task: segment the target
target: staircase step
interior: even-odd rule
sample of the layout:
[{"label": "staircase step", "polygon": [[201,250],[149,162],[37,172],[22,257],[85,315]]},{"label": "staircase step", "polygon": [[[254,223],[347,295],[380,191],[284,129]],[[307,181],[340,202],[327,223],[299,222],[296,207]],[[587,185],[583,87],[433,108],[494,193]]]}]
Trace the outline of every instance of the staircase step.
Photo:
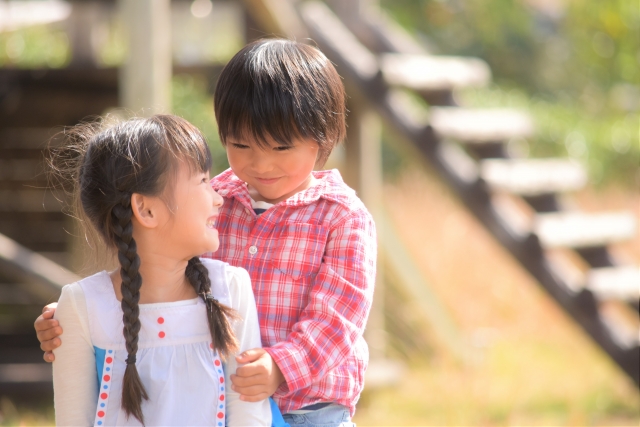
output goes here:
[{"label": "staircase step", "polygon": [[34,298],[34,296],[26,292],[22,284],[18,283],[0,283],[0,296],[1,306],[12,305],[28,306],[29,305],[41,305],[42,301],[38,298]]},{"label": "staircase step", "polygon": [[577,161],[561,159],[489,159],[481,161],[481,177],[493,188],[524,196],[535,196],[543,194],[558,193],[578,190],[587,183],[587,175],[585,169]]},{"label": "staircase step", "polygon": [[52,379],[52,365],[48,363],[12,363],[10,364],[0,364],[0,383],[49,383]]},{"label": "staircase step", "polygon": [[629,301],[637,301],[640,296],[640,266],[621,266],[619,267],[612,267],[592,269],[587,274],[586,283],[586,287],[597,295],[600,299],[613,299]]},{"label": "staircase step", "polygon": [[[637,319],[633,321],[625,316],[615,305],[599,303],[599,316],[602,323],[615,343],[619,346],[621,350],[626,351],[636,348],[640,345],[640,331],[638,328]],[[635,364],[637,371],[638,363],[637,358]]]},{"label": "staircase step", "polygon": [[532,136],[534,129],[533,122],[527,114],[511,109],[470,109],[455,107],[433,107],[429,109],[430,115],[430,123],[434,130],[440,137],[453,139],[467,144],[483,144],[507,141],[513,138],[526,138]]},{"label": "staircase step", "polygon": [[32,189],[28,188],[19,190],[0,190],[0,211],[11,212],[60,212],[63,206],[60,201],[64,195],[56,191],[41,189]]},{"label": "staircase step", "polygon": [[376,56],[369,51],[342,22],[331,10],[324,2],[315,1],[302,2],[299,10],[302,19],[308,28],[310,33],[318,33],[323,37],[325,42],[330,44],[332,49],[335,49],[345,59],[356,74],[358,79],[366,81],[371,81],[377,76],[379,69]]},{"label": "staircase step", "polygon": [[33,284],[37,294],[42,295],[44,299],[48,299],[52,292],[58,292],[62,286],[79,280],[78,276],[42,255],[31,251],[9,238],[0,233],[0,261],[14,266],[14,268],[20,271],[25,280]]},{"label": "staircase step", "polygon": [[563,247],[578,248],[604,246],[611,243],[633,239],[637,230],[636,218],[630,211],[591,214],[580,212],[568,212],[537,214],[535,221],[535,231],[544,247]]},{"label": "staircase step", "polygon": [[379,59],[382,72],[387,83],[392,86],[399,86],[423,92],[449,90],[461,88],[485,86],[491,80],[491,73],[487,63],[479,59],[450,56],[437,56],[413,54],[386,53],[381,55]]},{"label": "staircase step", "polygon": [[0,159],[0,181],[41,181],[46,183],[46,178],[44,174],[44,163],[42,155],[40,159]]},{"label": "staircase step", "polygon": [[7,128],[0,130],[0,148],[5,149],[11,148],[25,150],[40,150],[45,149],[50,138],[55,134],[55,130],[47,127],[42,128],[38,127],[20,127],[18,128]]}]

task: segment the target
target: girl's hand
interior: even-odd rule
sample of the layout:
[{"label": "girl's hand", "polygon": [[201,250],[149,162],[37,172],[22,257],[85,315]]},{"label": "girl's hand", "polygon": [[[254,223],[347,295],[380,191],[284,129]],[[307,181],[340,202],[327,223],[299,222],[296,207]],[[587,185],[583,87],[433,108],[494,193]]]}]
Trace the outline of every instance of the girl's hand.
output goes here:
[{"label": "girl's hand", "polygon": [[240,400],[251,402],[255,402],[266,399],[272,395],[276,390],[285,380],[278,366],[269,354],[263,348],[256,348],[244,352],[236,357],[236,361],[244,366],[238,367],[235,375],[231,375],[232,386],[231,389],[240,394]]},{"label": "girl's hand", "polygon": [[59,322],[53,318],[58,303],[51,303],[43,308],[43,312],[35,321],[34,326],[37,333],[37,337],[41,344],[40,347],[45,352],[43,357],[46,362],[53,362],[55,359],[54,355],[52,351],[61,345],[61,341],[59,337],[62,333],[62,329],[59,325]]}]

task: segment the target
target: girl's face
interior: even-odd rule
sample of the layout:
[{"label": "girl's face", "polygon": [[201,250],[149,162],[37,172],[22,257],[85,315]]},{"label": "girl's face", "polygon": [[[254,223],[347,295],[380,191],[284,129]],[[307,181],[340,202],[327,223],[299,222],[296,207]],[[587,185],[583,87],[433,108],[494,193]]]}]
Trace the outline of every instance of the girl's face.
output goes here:
[{"label": "girl's face", "polygon": [[217,251],[219,244],[218,232],[215,227],[219,209],[223,203],[223,198],[213,190],[209,182],[210,176],[209,172],[193,171],[184,162],[180,162],[174,183],[168,187],[167,207],[168,211],[167,220],[160,227],[163,239],[169,247],[167,249],[186,259],[202,255],[203,253]]},{"label": "girl's face", "polygon": [[260,200],[275,204],[290,197],[295,194],[310,187],[313,182],[312,172],[317,161],[319,146],[314,140],[300,139],[294,140],[291,146],[281,145],[271,138],[267,138],[270,146],[264,149],[252,141],[247,139],[229,140],[226,147],[227,154],[230,165],[235,175],[248,184],[251,195],[256,201]]}]

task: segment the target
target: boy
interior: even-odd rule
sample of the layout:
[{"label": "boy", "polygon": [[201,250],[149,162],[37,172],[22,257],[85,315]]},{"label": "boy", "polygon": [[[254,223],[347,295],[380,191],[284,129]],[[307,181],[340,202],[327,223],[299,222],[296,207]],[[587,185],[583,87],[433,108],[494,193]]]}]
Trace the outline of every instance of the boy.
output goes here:
[{"label": "boy", "polygon": [[[232,377],[233,387],[247,401],[260,400],[272,395],[290,425],[348,425],[363,387],[368,351],[362,335],[373,297],[376,251],[375,227],[371,216],[352,190],[344,184],[337,170],[313,172],[314,166],[322,166],[335,146],[345,135],[345,93],[340,77],[328,59],[314,47],[287,40],[259,40],[248,45],[232,58],[221,74],[215,92],[215,112],[221,140],[226,149],[231,168],[213,179],[211,184],[225,200],[217,222],[221,244],[217,252],[205,255],[247,269],[252,280],[264,348],[248,350],[237,360],[242,365]],[[43,350],[48,351],[59,345],[60,331],[49,313],[38,318],[36,325]],[[46,360],[52,361],[52,355],[45,354]]]}]

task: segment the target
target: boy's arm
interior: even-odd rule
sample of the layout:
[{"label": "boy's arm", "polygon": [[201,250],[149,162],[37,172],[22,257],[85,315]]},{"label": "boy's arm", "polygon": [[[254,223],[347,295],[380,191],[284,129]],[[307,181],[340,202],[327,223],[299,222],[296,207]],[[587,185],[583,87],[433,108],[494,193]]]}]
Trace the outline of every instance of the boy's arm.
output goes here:
[{"label": "boy's arm", "polygon": [[53,362],[55,357],[52,351],[61,345],[61,339],[59,337],[63,332],[57,319],[54,319],[54,315],[57,307],[57,303],[51,303],[43,308],[43,312],[36,320],[34,324],[38,340],[41,344],[41,348],[44,352],[43,359],[47,362]]},{"label": "boy's arm", "polygon": [[320,381],[332,370],[341,364],[353,352],[354,346],[362,337],[372,302],[375,277],[377,247],[375,225],[370,214],[363,210],[356,210],[346,219],[331,229],[320,268],[315,277],[308,303],[286,341],[265,349],[271,356],[284,376],[289,391],[295,391],[309,386]]}]

